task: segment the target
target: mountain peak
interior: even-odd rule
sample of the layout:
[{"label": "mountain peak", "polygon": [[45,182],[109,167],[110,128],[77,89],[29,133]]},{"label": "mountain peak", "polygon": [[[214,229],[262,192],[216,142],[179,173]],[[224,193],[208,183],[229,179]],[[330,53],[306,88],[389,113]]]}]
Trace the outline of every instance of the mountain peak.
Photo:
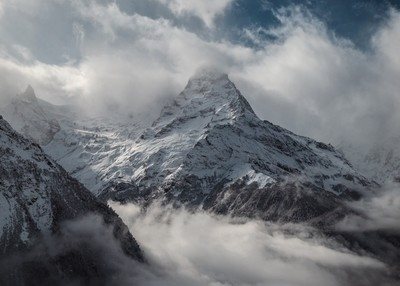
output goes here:
[{"label": "mountain peak", "polygon": [[60,130],[60,126],[58,122],[51,114],[47,113],[40,103],[36,96],[32,86],[29,85],[24,92],[16,95],[13,99],[10,104],[3,109],[5,119],[9,121],[14,129],[22,134],[26,137],[29,138],[43,146],[49,143],[53,139],[55,134]]},{"label": "mountain peak", "polygon": [[229,80],[228,75],[221,70],[216,67],[202,67],[196,71],[194,75],[190,78],[189,82],[192,81],[208,81],[225,80]]},{"label": "mountain peak", "polygon": [[197,70],[195,74],[190,78],[186,87],[183,93],[188,92],[194,94],[201,94],[207,96],[214,94],[217,95],[217,94],[221,95],[226,94],[226,89],[231,89],[235,86],[230,80],[227,74],[222,72],[215,68],[204,68]]},{"label": "mountain peak", "polygon": [[34,89],[33,89],[31,85],[28,85],[25,91],[22,93],[18,95],[18,99],[25,102],[30,103],[36,102],[37,100]]},{"label": "mountain peak", "polygon": [[[202,97],[206,102],[203,106],[211,104],[215,107],[225,106],[227,104],[232,108],[241,113],[247,110],[254,115],[254,112],[249,103],[236,87],[234,83],[229,78],[227,74],[216,68],[211,67],[207,67],[198,70],[189,80],[187,85],[179,97],[184,98],[183,102],[178,101],[180,106],[187,104],[198,104]],[[193,98],[196,101],[192,102]]]},{"label": "mountain peak", "polygon": [[199,70],[194,76],[190,78],[186,87],[181,93],[162,109],[161,115],[157,120],[153,122],[153,127],[157,126],[160,128],[166,124],[170,127],[171,122],[175,125],[180,122],[187,125],[188,120],[193,121],[199,121],[203,127],[217,124],[224,124],[245,115],[245,116],[256,117],[256,116],[250,105],[240,92],[236,87],[233,82],[229,80],[228,75],[215,69],[208,68]]}]

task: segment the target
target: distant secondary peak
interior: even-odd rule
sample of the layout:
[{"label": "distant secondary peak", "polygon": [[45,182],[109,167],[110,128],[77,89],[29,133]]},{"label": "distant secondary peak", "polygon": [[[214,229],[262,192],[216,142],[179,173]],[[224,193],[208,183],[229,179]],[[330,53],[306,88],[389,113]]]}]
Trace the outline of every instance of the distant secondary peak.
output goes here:
[{"label": "distant secondary peak", "polygon": [[36,102],[37,100],[34,89],[33,89],[31,85],[28,85],[25,91],[17,96],[18,99],[25,102],[30,103]]}]

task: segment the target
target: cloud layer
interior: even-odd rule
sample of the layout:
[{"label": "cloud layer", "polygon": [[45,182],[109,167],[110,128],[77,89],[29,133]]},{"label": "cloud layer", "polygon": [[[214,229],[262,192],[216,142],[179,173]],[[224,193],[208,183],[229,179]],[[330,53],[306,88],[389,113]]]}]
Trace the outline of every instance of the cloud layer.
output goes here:
[{"label": "cloud layer", "polygon": [[111,204],[128,225],[145,252],[151,265],[144,275],[125,277],[126,281],[134,282],[144,285],[223,285],[365,285],[392,283],[385,275],[386,266],[377,260],[352,253],[334,242],[319,235],[315,230],[311,230],[299,225],[289,225],[281,226],[255,221],[239,221],[224,217],[220,217],[201,212],[195,213],[154,205],[144,214],[136,205],[125,205]]},{"label": "cloud layer", "polygon": [[[29,82],[35,87],[38,95],[54,102],[67,102],[71,96],[92,110],[105,111],[111,107],[130,114],[176,94],[183,88],[187,80],[200,65],[213,64],[228,72],[261,117],[297,132],[321,140],[338,144],[343,141],[367,148],[396,132],[400,132],[398,124],[400,104],[398,95],[400,68],[398,48],[400,39],[400,14],[393,10],[384,25],[378,28],[367,50],[359,50],[350,41],[338,38],[320,21],[303,8],[294,6],[274,12],[281,25],[273,28],[250,28],[243,31],[243,36],[254,43],[253,47],[234,44],[222,38],[217,40],[193,33],[165,18],[150,18],[137,13],[127,13],[116,2],[78,1],[39,1],[26,8],[21,1],[2,2],[2,11],[7,11],[0,20],[3,27],[9,26],[14,20],[4,15],[19,16],[32,25],[32,29],[39,35],[46,32],[38,23],[38,16],[47,11],[70,16],[60,19],[63,28],[55,27],[65,31],[67,38],[71,38],[63,63],[40,61],[32,50],[7,34],[0,48],[1,95],[3,99],[23,89]],[[174,1],[162,1],[174,14],[187,13],[196,14],[211,26],[212,19],[230,6],[230,1],[218,1],[211,5],[196,4],[192,1]],[[49,34],[49,41],[59,44],[55,35]],[[33,31],[19,28],[22,35]],[[79,53],[78,57],[70,58],[75,53]],[[6,34],[5,30],[0,30],[0,34]]]},{"label": "cloud layer", "polygon": [[400,219],[400,186],[393,183],[384,187],[374,196],[368,196],[358,201],[350,203],[350,207],[356,210],[361,215],[352,215],[347,217],[337,225],[339,229],[347,231],[387,231],[400,234],[400,227],[399,223]]},{"label": "cloud layer", "polygon": [[181,16],[187,13],[192,14],[200,18],[205,23],[207,27],[212,28],[214,25],[214,20],[216,16],[223,13],[229,4],[233,2],[232,0],[207,0],[203,1],[189,0],[156,0],[167,6],[175,15]]},{"label": "cloud layer", "polygon": [[[32,251],[11,257],[1,257],[0,262],[1,282],[8,277],[15,282],[14,270],[24,264],[20,279],[60,285],[84,285],[90,281],[104,285],[176,286],[180,285],[195,286],[216,285],[235,286],[267,285],[276,286],[311,286],[315,285],[338,286],[399,285],[389,273],[387,265],[373,258],[352,252],[333,240],[319,234],[317,230],[301,225],[279,225],[255,220],[235,219],[225,216],[218,216],[203,212],[192,213],[182,209],[175,209],[170,206],[152,205],[144,212],[138,205],[110,203],[126,223],[143,250],[146,258],[146,263],[140,263],[127,257],[121,250],[120,242],[115,239],[111,227],[104,224],[102,218],[94,214],[62,223],[58,235],[45,235]],[[390,211],[384,210],[377,213],[380,203],[372,203],[375,226],[388,227],[387,223],[376,218],[385,218]],[[54,259],[58,257],[64,257],[66,265],[74,260],[72,278],[70,266],[61,269],[61,264],[54,265]],[[42,272],[26,272],[39,266]],[[367,230],[363,228],[351,228],[351,230]],[[59,271],[66,271],[66,275],[61,275]],[[360,226],[360,217],[356,227]],[[71,253],[79,254],[71,257]]]}]

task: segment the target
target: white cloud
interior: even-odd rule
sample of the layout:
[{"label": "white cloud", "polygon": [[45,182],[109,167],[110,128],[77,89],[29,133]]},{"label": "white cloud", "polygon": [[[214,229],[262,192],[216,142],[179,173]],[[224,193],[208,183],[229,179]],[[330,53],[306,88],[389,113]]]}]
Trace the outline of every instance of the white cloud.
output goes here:
[{"label": "white cloud", "polygon": [[337,225],[339,229],[347,231],[370,231],[383,230],[400,233],[400,186],[393,183],[382,188],[377,194],[373,194],[358,201],[350,203],[350,206],[358,212],[358,215],[355,214],[348,216]]},{"label": "white cloud", "polygon": [[385,65],[388,65],[399,72],[400,70],[400,55],[398,52],[398,48],[400,44],[400,13],[394,10],[392,10],[390,14],[390,19],[380,31],[373,37],[372,42],[380,57],[386,59]]},{"label": "white cloud", "polygon": [[[2,53],[3,57],[0,57],[0,73],[2,76],[0,80],[0,94],[2,94],[0,103],[4,104],[7,100],[6,95],[12,96],[24,90],[28,84],[31,84],[37,88],[40,92],[41,97],[56,103],[60,103],[65,102],[66,97],[81,95],[84,91],[86,79],[82,71],[72,66],[68,65],[63,66],[46,64],[36,61],[29,63],[22,63]],[[19,46],[17,50],[21,50]]]},{"label": "white cloud", "polygon": [[[257,42],[258,50],[221,40],[208,41],[164,19],[153,19],[137,14],[127,14],[115,2],[100,4],[95,1],[72,1],[68,11],[63,5],[63,13],[74,15],[74,23],[79,23],[79,29],[75,29],[75,40],[84,38],[81,32],[85,31],[84,41],[80,42],[81,62],[54,66],[36,61],[28,65],[17,62],[9,57],[2,59],[3,81],[10,80],[4,86],[30,82],[43,97],[50,98],[51,91],[57,95],[70,92],[74,95],[80,94],[82,100],[92,105],[121,107],[125,112],[134,112],[162,98],[176,94],[184,87],[186,81],[199,66],[211,63],[227,71],[261,117],[283,126],[295,132],[328,142],[339,143],[344,139],[364,147],[398,131],[400,100],[398,96],[400,67],[397,50],[400,32],[400,15],[393,10],[386,24],[379,28],[372,42],[371,51],[360,51],[349,42],[335,38],[322,23],[301,9],[293,7],[276,15],[283,25],[272,30],[247,30],[248,35]],[[278,40],[273,42],[265,41],[257,32],[275,35]]]},{"label": "white cloud", "polygon": [[205,23],[207,27],[212,28],[214,24],[215,17],[224,13],[225,9],[232,3],[232,0],[204,0],[200,1],[196,0],[157,0],[168,7],[172,12],[178,16],[181,16],[185,14],[191,14],[196,16],[200,18]]},{"label": "white cloud", "polygon": [[396,123],[400,120],[398,116],[399,102],[398,92],[400,85],[398,79],[399,73],[398,54],[395,49],[400,33],[399,14],[393,11],[387,23],[378,29],[372,49],[368,51],[357,50],[350,42],[335,38],[324,25],[300,10],[293,8],[288,18],[285,12],[281,18],[283,26],[270,32],[280,39],[276,43],[264,42],[264,48],[255,55],[256,61],[248,63],[233,73],[239,86],[248,97],[259,115],[298,133],[336,144],[344,140],[351,142],[363,147],[384,137],[400,131]]},{"label": "white cloud", "polygon": [[127,224],[148,257],[153,275],[129,278],[136,282],[138,278],[141,285],[222,285],[309,285],[351,285],[355,280],[361,285],[372,285],[385,282],[384,272],[385,268],[384,264],[372,258],[356,255],[331,241],[320,236],[315,231],[307,229],[300,225],[289,225],[283,226],[268,224],[258,221],[239,221],[225,217],[220,217],[201,212],[195,213],[154,205],[144,213],[135,205],[121,205],[113,203],[111,205]]},{"label": "white cloud", "polygon": [[121,205],[114,203],[110,204],[127,224],[144,253],[147,263],[139,263],[127,257],[121,249],[120,242],[114,238],[112,227],[105,225],[102,218],[92,214],[75,220],[63,222],[57,235],[45,235],[30,252],[13,257],[0,257],[0,273],[6,276],[26,261],[38,261],[49,270],[50,276],[44,281],[66,285],[76,285],[68,280],[68,275],[63,276],[53,270],[50,262],[57,256],[66,254],[82,245],[89,251],[84,253],[84,258],[99,270],[100,278],[104,285],[178,286],[182,285],[193,286],[259,286],[263,285],[280,286],[311,286],[396,285],[387,272],[388,267],[376,259],[351,252],[332,240],[322,236],[314,230],[300,225],[278,225],[252,220],[241,220],[218,216],[203,212],[192,213],[184,210],[176,210],[169,206],[151,205],[145,213],[137,205]]},{"label": "white cloud", "polygon": [[218,62],[220,66],[228,68],[232,61],[238,62],[253,55],[250,49],[223,42],[206,42],[193,33],[174,27],[169,21],[162,19],[154,20],[137,14],[129,15],[120,10],[116,4],[100,5],[93,1],[87,2],[74,2],[74,7],[81,17],[81,21],[88,22],[97,29],[95,35],[86,37],[83,47],[83,59],[78,68],[85,76],[83,99],[89,102],[97,102],[101,105],[122,107],[126,112],[133,112],[143,109],[143,105],[149,104],[160,98],[177,94],[184,85],[190,75],[201,65]]}]

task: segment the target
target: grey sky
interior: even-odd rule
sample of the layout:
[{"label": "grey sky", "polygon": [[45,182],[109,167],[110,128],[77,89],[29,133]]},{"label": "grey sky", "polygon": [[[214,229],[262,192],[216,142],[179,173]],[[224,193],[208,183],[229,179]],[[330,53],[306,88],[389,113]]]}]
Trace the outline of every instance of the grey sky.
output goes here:
[{"label": "grey sky", "polygon": [[[257,1],[258,7],[238,1],[221,0],[217,1],[149,0],[145,1],[45,0],[30,1],[18,0],[0,0],[0,93],[3,102],[32,83],[38,96],[55,103],[66,103],[73,99],[93,110],[104,112],[110,106],[131,114],[166,97],[175,95],[183,88],[187,80],[200,65],[213,64],[227,71],[260,116],[295,132],[328,142],[339,143],[342,139],[355,143],[376,141],[400,132],[399,123],[400,57],[397,50],[400,45],[400,15],[394,8],[376,9],[376,15],[371,16],[366,2],[353,1],[349,9],[353,14],[346,16],[322,14],[313,1],[301,6],[281,1]],[[341,33],[334,19],[350,19],[355,18],[354,25],[361,32]],[[366,46],[359,46],[361,35],[365,38]],[[344,10],[332,4],[331,11]],[[382,7],[371,1],[374,8]]]}]

